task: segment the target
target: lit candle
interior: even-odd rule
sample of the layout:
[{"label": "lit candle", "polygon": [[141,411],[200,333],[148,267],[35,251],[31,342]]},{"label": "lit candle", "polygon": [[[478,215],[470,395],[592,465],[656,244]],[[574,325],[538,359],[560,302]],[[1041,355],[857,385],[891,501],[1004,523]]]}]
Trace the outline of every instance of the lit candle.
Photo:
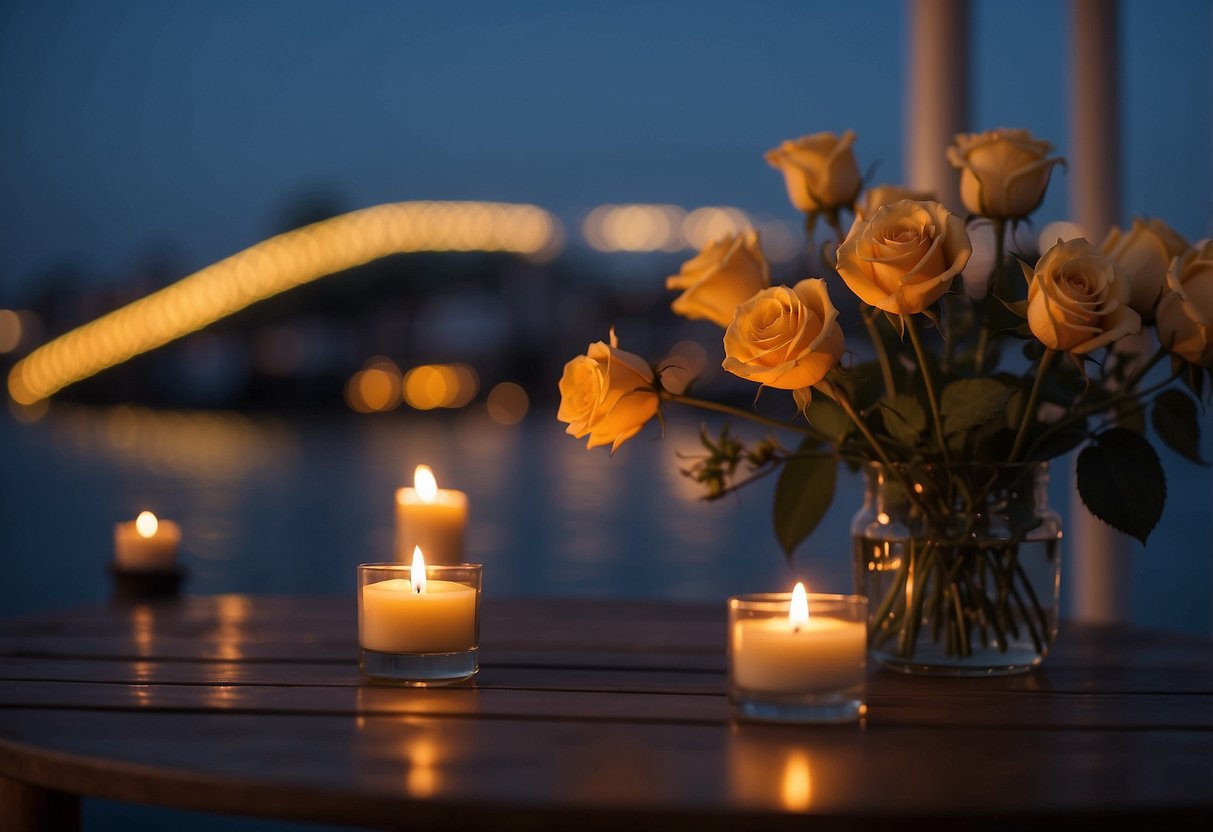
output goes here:
[{"label": "lit candle", "polygon": [[467,496],[463,491],[439,488],[430,466],[420,465],[415,470],[413,487],[398,488],[396,498],[397,520],[397,560],[404,562],[418,545],[433,564],[455,564],[463,561],[464,534],[467,522],[468,511]]},{"label": "lit candle", "polygon": [[453,653],[476,648],[477,591],[475,587],[453,581],[429,579],[422,550],[416,546],[408,578],[393,578],[363,585],[360,612],[360,644],[365,649],[388,653]]},{"label": "lit candle", "polygon": [[181,530],[178,524],[170,520],[159,520],[151,511],[142,511],[134,521],[121,522],[115,525],[114,540],[115,562],[118,569],[134,571],[168,572],[176,569],[177,554],[181,539]]},{"label": "lit candle", "polygon": [[733,622],[731,660],[732,681],[736,687],[749,691],[771,693],[821,693],[846,689],[862,685],[866,658],[866,629],[864,621],[846,619],[823,614],[811,615],[804,585],[798,582],[792,594],[787,617],[741,618]]}]

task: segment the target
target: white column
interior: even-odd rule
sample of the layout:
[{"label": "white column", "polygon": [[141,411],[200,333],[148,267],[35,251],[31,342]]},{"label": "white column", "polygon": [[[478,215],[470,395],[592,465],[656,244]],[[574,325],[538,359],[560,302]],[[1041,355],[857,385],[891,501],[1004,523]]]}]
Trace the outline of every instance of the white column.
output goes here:
[{"label": "white column", "polygon": [[917,189],[934,191],[941,202],[954,211],[960,209],[958,192],[959,172],[945,159],[945,151],[956,133],[968,129],[969,70],[969,0],[908,0],[906,7],[909,33],[905,122],[905,186]]},{"label": "white column", "polygon": [[[1119,6],[1118,0],[1071,0],[1069,21],[1071,52],[1069,103],[1071,134],[1068,177],[1071,217],[1097,246],[1111,226],[1120,222],[1120,123],[1118,102],[1119,74],[1117,41]],[[1128,622],[1131,617],[1131,578],[1132,556],[1130,539],[1107,526],[1088,512],[1073,489],[1069,517],[1069,541],[1072,569],[1063,582],[1072,588],[1073,615],[1080,620],[1105,623]]]}]

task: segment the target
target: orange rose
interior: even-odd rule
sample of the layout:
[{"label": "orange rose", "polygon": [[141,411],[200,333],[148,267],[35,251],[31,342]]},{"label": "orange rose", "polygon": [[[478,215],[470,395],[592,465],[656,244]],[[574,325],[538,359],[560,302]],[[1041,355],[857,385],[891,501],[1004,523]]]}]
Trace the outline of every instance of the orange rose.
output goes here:
[{"label": "orange rose", "polygon": [[666,288],[684,292],[672,302],[672,311],[691,319],[707,319],[725,328],[731,323],[737,306],[769,285],[769,267],[761,251],[757,232],[749,231],[736,235],[729,234],[708,245],[698,255],[684,263],[678,275],[667,278]]},{"label": "orange rose", "polygon": [[892,314],[916,314],[936,302],[949,288],[953,279],[962,272],[973,250],[963,221],[938,203],[903,200],[878,209],[869,220],[856,220],[838,251],[837,270],[851,290],[864,302]]},{"label": "orange rose", "polygon": [[1034,336],[1050,349],[1084,354],[1140,331],[1142,318],[1128,304],[1130,296],[1129,280],[1116,264],[1082,237],[1067,241],[1060,241],[1046,252],[1037,263],[1035,270],[1023,263],[1022,270],[1029,284],[1027,308],[1028,325]]},{"label": "orange rose", "polygon": [[821,381],[838,362],[844,349],[844,336],[837,322],[838,314],[829,297],[825,280],[805,279],[791,287],[779,285],[763,290],[740,306],[724,337],[725,358],[722,367],[730,373],[766,386],[798,391],[797,401],[807,402],[809,388]]},{"label": "orange rose", "polygon": [[783,173],[790,200],[801,211],[809,213],[846,206],[853,203],[862,185],[862,178],[851,148],[855,139],[855,132],[848,130],[840,138],[829,132],[822,132],[783,142],[779,147],[767,152],[765,158],[770,165]]},{"label": "orange rose", "polygon": [[1035,139],[1028,130],[1000,128],[982,133],[958,134],[947,151],[947,157],[954,167],[961,169],[960,195],[963,205],[972,213],[999,219],[1016,219],[1026,217],[1038,207],[1043,198],[1054,164],[1065,164],[1061,157],[1047,157],[1054,148],[1049,142]]},{"label": "orange rose", "polygon": [[624,442],[634,436],[657,413],[659,400],[655,387],[655,373],[645,360],[634,354],[618,349],[616,336],[612,330],[609,345],[600,341],[590,345],[586,355],[579,356],[566,363],[559,385],[561,400],[557,417],[568,424],[567,433],[578,438],[588,436],[587,449],[609,444],[613,452]]},{"label": "orange rose", "polygon": [[1157,307],[1157,330],[1160,343],[1172,352],[1188,361],[1206,367],[1213,367],[1213,240],[1206,239],[1173,260],[1167,274],[1167,285]]}]

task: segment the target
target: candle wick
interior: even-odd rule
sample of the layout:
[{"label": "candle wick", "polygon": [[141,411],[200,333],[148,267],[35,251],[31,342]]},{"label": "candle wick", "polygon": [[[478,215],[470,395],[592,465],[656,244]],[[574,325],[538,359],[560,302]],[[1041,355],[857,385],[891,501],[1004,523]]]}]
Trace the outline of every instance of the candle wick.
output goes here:
[{"label": "candle wick", "polygon": [[799,625],[794,625],[793,630],[794,633],[799,633],[801,630],[801,626]]}]

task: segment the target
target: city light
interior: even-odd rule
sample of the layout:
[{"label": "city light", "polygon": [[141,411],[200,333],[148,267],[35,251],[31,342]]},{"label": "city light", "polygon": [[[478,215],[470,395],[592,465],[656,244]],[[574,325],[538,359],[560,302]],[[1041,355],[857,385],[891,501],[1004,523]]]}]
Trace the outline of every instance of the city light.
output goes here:
[{"label": "city light", "polygon": [[7,378],[10,397],[19,404],[30,405],[47,398],[65,387],[201,329],[256,302],[333,273],[337,273],[392,254],[428,251],[503,251],[538,257],[549,257],[563,236],[553,215],[533,205],[472,202],[402,202],[359,210],[272,237],[46,343],[16,364]]}]

